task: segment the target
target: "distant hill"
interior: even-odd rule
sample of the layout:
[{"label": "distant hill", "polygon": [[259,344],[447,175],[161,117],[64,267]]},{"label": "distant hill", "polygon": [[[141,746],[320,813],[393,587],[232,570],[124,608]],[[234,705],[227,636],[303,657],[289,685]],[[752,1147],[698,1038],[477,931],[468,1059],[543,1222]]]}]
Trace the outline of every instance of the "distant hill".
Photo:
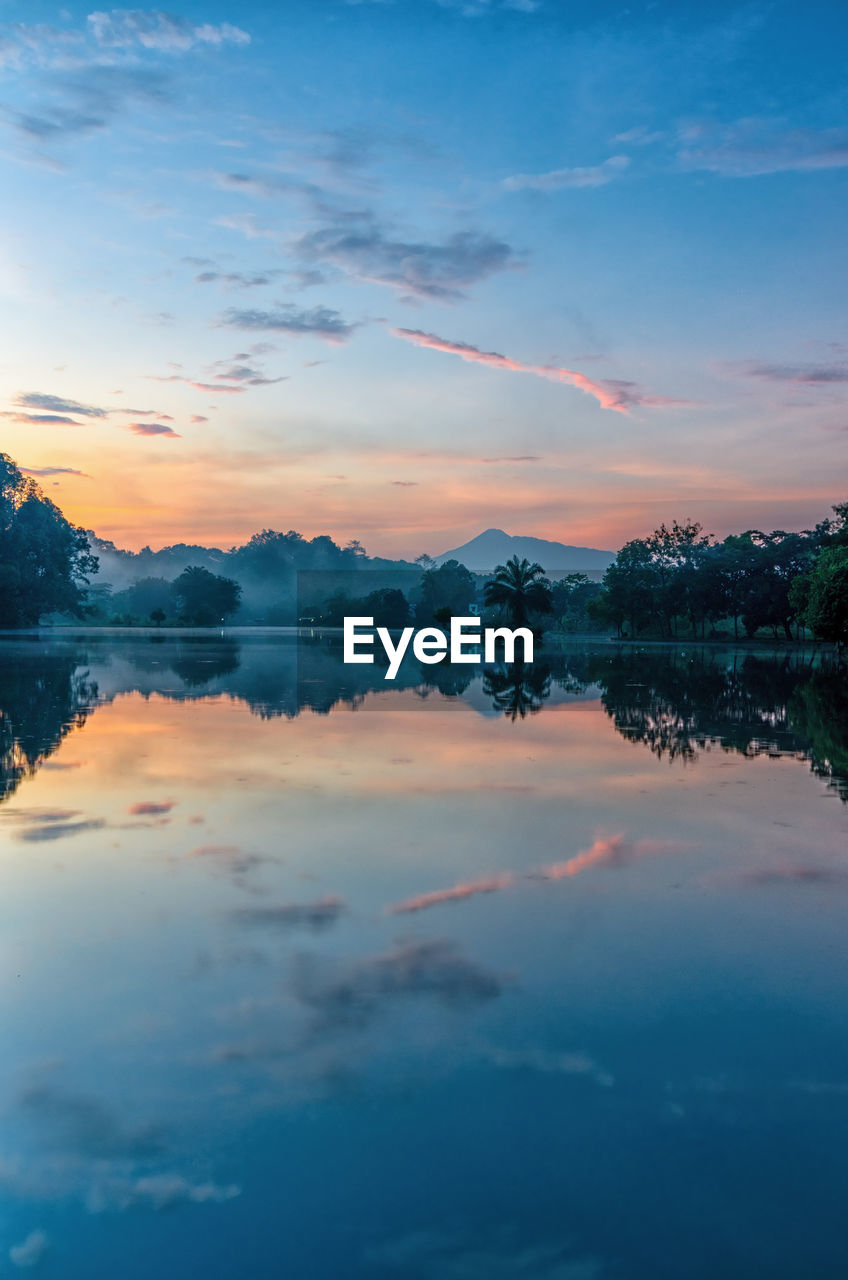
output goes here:
[{"label": "distant hill", "polygon": [[489,571],[513,556],[541,564],[547,572],[583,572],[604,570],[615,560],[615,552],[591,548],[572,546],[533,537],[510,535],[502,530],[493,528],[485,531],[462,546],[444,553],[434,558],[439,565],[450,559],[458,560],[472,571]]}]

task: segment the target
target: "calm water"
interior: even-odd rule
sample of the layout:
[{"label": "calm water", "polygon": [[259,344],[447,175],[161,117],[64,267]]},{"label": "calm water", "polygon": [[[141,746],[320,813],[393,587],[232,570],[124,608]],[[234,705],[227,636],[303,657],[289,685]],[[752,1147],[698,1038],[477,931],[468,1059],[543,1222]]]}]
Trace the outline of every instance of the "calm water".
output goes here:
[{"label": "calm water", "polygon": [[442,1280],[842,1279],[848,1272],[848,998],[848,682],[808,655],[573,646],[523,671],[407,667],[392,687],[378,669],[343,667],[336,642],[279,635],[81,637],[0,640],[0,983],[4,1050],[0,1064],[0,1271],[87,1280],[184,1276]]}]

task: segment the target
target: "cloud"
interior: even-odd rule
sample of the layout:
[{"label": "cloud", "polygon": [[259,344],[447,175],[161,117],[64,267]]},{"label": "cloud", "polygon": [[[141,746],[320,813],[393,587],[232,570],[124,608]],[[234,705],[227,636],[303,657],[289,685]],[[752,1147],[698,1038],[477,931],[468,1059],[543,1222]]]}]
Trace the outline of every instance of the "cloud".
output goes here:
[{"label": "cloud", "polygon": [[402,1280],[476,1280],[480,1277],[492,1280],[597,1280],[608,1271],[598,1259],[575,1256],[572,1247],[538,1240],[521,1241],[513,1230],[499,1223],[494,1223],[478,1235],[469,1230],[422,1229],[387,1240],[368,1251],[367,1260],[379,1275],[402,1277]]},{"label": "cloud", "polygon": [[9,1257],[14,1266],[21,1268],[32,1268],[39,1264],[47,1252],[49,1245],[48,1237],[43,1230],[38,1229],[31,1232],[20,1244],[12,1246],[9,1250]]},{"label": "cloud", "polygon": [[848,884],[848,869],[837,867],[828,867],[800,865],[783,867],[770,867],[743,872],[737,878],[738,882],[749,887],[767,887],[777,885],[801,885],[819,887],[838,887]]},{"label": "cloud", "polygon": [[678,162],[683,169],[691,171],[710,171],[727,177],[751,177],[784,172],[813,172],[848,167],[848,130],[841,128],[819,130],[809,129],[785,129],[780,122],[753,118],[741,120],[729,125],[704,123],[687,126],[681,133],[682,146],[678,153]]},{"label": "cloud", "polygon": [[247,45],[252,40],[248,33],[228,23],[195,25],[186,19],[156,10],[114,9],[107,12],[99,11],[91,13],[87,20],[91,34],[99,46],[124,49],[140,45],[146,49],[169,53],[187,52],[198,47],[221,47],[225,45]]},{"label": "cloud", "polygon": [[238,365],[231,367],[223,372],[214,375],[216,379],[242,382],[250,386],[259,386],[272,385],[287,380],[286,375],[275,378],[268,378],[263,375],[260,370],[252,366]]},{"label": "cloud", "polygon": [[88,474],[76,469],[64,467],[49,467],[33,468],[19,467],[20,471],[26,474],[38,477],[49,477],[57,475],[71,475],[89,478]]},{"label": "cloud", "polygon": [[208,417],[201,415],[197,415],[195,414],[190,416],[190,423],[195,424],[205,423],[209,421]]},{"label": "cloud", "polygon": [[174,1173],[155,1173],[133,1179],[117,1177],[100,1180],[90,1191],[87,1203],[90,1212],[97,1214],[112,1210],[122,1212],[137,1208],[147,1208],[160,1212],[192,1204],[221,1204],[237,1198],[241,1193],[241,1188],[235,1184],[220,1185],[210,1181],[193,1182],[182,1175]]},{"label": "cloud", "polygon": [[502,982],[497,976],[465,958],[454,945],[443,940],[402,946],[383,955],[349,963],[327,973],[309,957],[301,957],[296,971],[294,993],[299,1001],[319,1016],[321,1026],[358,1027],[369,1021],[383,1005],[413,997],[430,997],[451,1007],[464,1007],[498,998],[502,990]]},{"label": "cloud", "polygon": [[519,174],[509,177],[503,181],[504,188],[510,191],[531,190],[546,192],[570,188],[598,187],[608,184],[621,175],[630,164],[629,157],[616,154],[597,166],[565,168],[538,174]]},{"label": "cloud", "polygon": [[448,889],[421,894],[385,908],[387,914],[404,914],[415,913],[448,903],[463,901],[478,895],[493,893],[511,887],[515,879],[510,872],[458,885]]},{"label": "cloud", "polygon": [[396,328],[391,330],[393,335],[415,345],[455,355],[466,361],[504,370],[525,373],[574,386],[597,399],[602,408],[627,414],[631,407],[664,407],[685,405],[689,402],[656,395],[629,381],[610,379],[594,380],[577,371],[545,365],[526,364],[494,352],[487,352],[467,343],[450,341],[424,331]]},{"label": "cloud", "polygon": [[394,480],[390,482],[393,486],[402,487],[418,487],[419,482],[406,481],[398,480]]},{"label": "cloud", "polygon": [[611,1087],[614,1083],[614,1077],[600,1066],[592,1057],[582,1052],[566,1052],[537,1049],[523,1049],[515,1050],[496,1048],[488,1048],[485,1053],[486,1058],[494,1065],[502,1069],[529,1070],[543,1074],[588,1076],[603,1087]]},{"label": "cloud", "polygon": [[346,910],[346,905],[342,899],[329,896],[310,903],[290,903],[272,906],[238,909],[231,913],[231,918],[241,925],[280,928],[307,927],[317,931],[334,924]]},{"label": "cloud", "polygon": [[615,135],[612,141],[639,146],[649,146],[665,139],[667,135],[665,131],[659,130],[651,130],[641,125]]},{"label": "cloud", "polygon": [[172,801],[142,801],[132,804],[128,809],[128,814],[136,816],[155,816],[167,814],[175,807],[176,802]]},{"label": "cloud", "polygon": [[504,456],[483,458],[479,459],[480,462],[489,464],[506,463],[513,463],[536,462],[543,460],[541,455],[517,455],[515,456]]},{"label": "cloud", "polygon": [[[466,17],[478,17],[499,11],[506,11],[529,14],[534,13],[541,8],[543,0],[431,0],[440,8],[454,11]],[[393,0],[344,0],[350,7],[357,7],[368,4],[391,4]]]},{"label": "cloud", "polygon": [[16,22],[3,24],[0,30],[0,68],[22,69],[27,63],[38,65],[51,64],[73,52],[83,40],[78,32],[64,30],[44,24],[27,24]]},{"label": "cloud", "polygon": [[21,811],[7,808],[1,815],[7,819],[14,822],[42,824],[46,823],[65,822],[79,815],[83,811],[76,809],[52,809],[37,808]]},{"label": "cloud", "polygon": [[220,394],[242,394],[247,389],[243,386],[235,386],[223,384],[218,384],[198,382],[180,378],[174,380],[184,382],[194,389],[207,393]]},{"label": "cloud", "polygon": [[72,73],[51,76],[49,90],[55,100],[32,112],[7,113],[7,119],[30,140],[43,143],[89,133],[106,127],[133,103],[164,105],[170,101],[171,82],[168,76],[154,68],[147,68],[94,64]]},{"label": "cloud", "polygon": [[[158,382],[180,383],[207,394],[243,394],[250,386],[257,387],[271,385],[287,380],[287,376],[267,378],[259,367],[235,364],[231,362],[218,361],[210,367],[212,371],[224,365],[227,371],[213,372],[214,382],[194,380],[181,374],[157,375],[144,375]],[[207,422],[208,418],[201,415],[191,415],[191,423]],[[232,360],[249,359],[249,353],[241,353]],[[263,344],[257,344],[253,352],[258,353]],[[168,415],[158,415],[164,419]],[[253,315],[262,313],[249,313]]]},{"label": "cloud", "polygon": [[286,333],[294,336],[311,335],[319,336],[332,343],[340,343],[347,340],[357,326],[353,323],[345,321],[336,310],[321,306],[305,309],[289,304],[282,304],[273,311],[230,309],[223,314],[222,323],[230,327],[256,331],[266,330]]},{"label": "cloud", "polygon": [[194,276],[195,282],[200,284],[219,283],[240,288],[251,288],[269,285],[283,273],[279,270],[274,270],[256,273],[232,272],[221,272],[217,270],[205,270]]},{"label": "cloud", "polygon": [[535,873],[536,877],[545,880],[557,880],[573,877],[594,866],[622,866],[635,857],[681,851],[685,847],[681,842],[648,840],[628,841],[621,833],[613,836],[596,839],[591,847],[564,861],[547,866]]},{"label": "cloud", "polygon": [[807,363],[789,364],[771,363],[750,361],[725,366],[726,371],[734,375],[775,383],[791,383],[804,386],[848,383],[848,363],[822,364]]},{"label": "cloud", "polygon": [[[105,409],[50,394],[38,393],[28,393],[19,395],[15,403],[24,408],[42,410],[62,415],[67,414],[74,414],[78,416],[101,419],[106,417],[108,413]],[[57,421],[53,418],[42,419],[42,421]],[[69,421],[60,417],[59,421]]]},{"label": "cloud", "polygon": [[36,1125],[48,1147],[95,1160],[119,1158],[147,1158],[162,1151],[162,1135],[154,1126],[146,1125],[129,1128],[122,1125],[110,1109],[95,1098],[67,1093],[50,1085],[39,1084],[28,1088],[20,1098],[20,1106],[27,1119]]},{"label": "cloud", "polygon": [[71,821],[49,821],[41,825],[29,826],[17,834],[17,839],[29,843],[37,843],[48,842],[102,829],[106,826],[105,819],[89,819],[75,822]]},{"label": "cloud", "polygon": [[137,422],[129,424],[128,429],[138,436],[180,438],[180,434],[173,430],[169,425],[161,423]]},{"label": "cloud", "polygon": [[509,245],[488,235],[474,232],[456,233],[441,243],[404,241],[390,238],[366,218],[360,226],[349,227],[345,222],[304,235],[295,243],[295,250],[306,259],[330,262],[349,274],[363,281],[388,286],[406,295],[446,301],[463,298],[466,287],[515,265],[515,258]]},{"label": "cloud", "polygon": [[261,854],[248,852],[238,845],[209,844],[195,847],[186,856],[190,859],[200,859],[208,861],[216,868],[221,870],[232,878],[234,884],[240,887],[245,887],[248,875],[268,861],[267,857]]},{"label": "cloud", "polygon": [[[550,865],[529,873],[523,878],[532,882],[570,878],[593,866],[600,865],[622,865],[635,857],[679,851],[684,847],[680,842],[648,840],[629,841],[621,834],[596,839],[591,847],[562,862]],[[385,913],[391,915],[416,913],[446,904],[465,901],[479,895],[486,895],[514,888],[518,879],[514,873],[507,871],[475,881],[464,882],[449,888],[420,894],[385,908]]]},{"label": "cloud", "polygon": [[11,418],[19,424],[32,425],[50,424],[55,425],[67,425],[80,426],[82,424],[75,420],[65,416],[48,414],[41,415],[35,414],[8,414],[4,413],[2,416]]}]

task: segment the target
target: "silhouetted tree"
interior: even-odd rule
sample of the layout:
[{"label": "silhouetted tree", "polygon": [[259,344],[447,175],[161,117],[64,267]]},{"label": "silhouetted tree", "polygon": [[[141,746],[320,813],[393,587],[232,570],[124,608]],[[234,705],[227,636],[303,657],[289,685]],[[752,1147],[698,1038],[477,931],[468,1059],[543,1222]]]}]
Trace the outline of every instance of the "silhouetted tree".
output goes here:
[{"label": "silhouetted tree", "polygon": [[235,580],[213,574],[200,566],[189,566],[172,584],[171,588],[181,619],[190,625],[203,626],[213,625],[221,622],[236,612],[240,602],[241,588]]},{"label": "silhouetted tree", "polygon": [[600,583],[592,582],[585,573],[572,573],[552,584],[552,610],[559,631],[571,634],[588,631],[598,624],[588,608],[602,594],[603,589]]},{"label": "silhouetted tree", "polygon": [[98,559],[92,555],[86,533],[70,523],[30,478],[25,478],[7,455],[0,453],[0,627],[36,626],[44,614],[56,612],[82,617],[85,613],[87,580],[98,570]]},{"label": "silhouetted tree", "polygon": [[521,559],[516,555],[509,559],[506,564],[497,566],[492,579],[487,582],[484,589],[485,604],[503,609],[514,626],[525,625],[532,614],[550,614],[553,608],[551,587],[544,575],[544,570],[540,564]]},{"label": "silhouetted tree", "polygon": [[312,611],[311,616],[318,617],[324,626],[342,627],[345,617],[358,616],[373,617],[374,625],[396,629],[406,627],[410,617],[410,606],[402,591],[395,588],[381,588],[371,592],[365,597],[348,597],[343,591],[331,597],[320,607]]},{"label": "silhouetted tree", "polygon": [[477,589],[475,577],[466,567],[455,560],[448,560],[441,566],[427,570],[422,576],[416,592],[415,619],[420,624],[428,624],[437,619],[442,624],[452,616],[464,616],[474,601]]}]

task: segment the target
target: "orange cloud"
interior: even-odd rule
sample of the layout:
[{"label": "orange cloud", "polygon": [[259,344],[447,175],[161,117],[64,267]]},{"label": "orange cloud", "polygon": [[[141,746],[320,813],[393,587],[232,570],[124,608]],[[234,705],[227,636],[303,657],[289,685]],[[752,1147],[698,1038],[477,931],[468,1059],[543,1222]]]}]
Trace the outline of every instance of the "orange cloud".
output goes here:
[{"label": "orange cloud", "polygon": [[633,382],[613,379],[593,380],[578,371],[546,365],[527,364],[494,352],[487,352],[465,342],[453,342],[423,331],[395,327],[391,333],[407,342],[458,356],[463,360],[509,371],[525,373],[574,386],[597,399],[602,408],[627,414],[632,406],[663,407],[687,404],[691,402],[656,395],[643,389]]}]

